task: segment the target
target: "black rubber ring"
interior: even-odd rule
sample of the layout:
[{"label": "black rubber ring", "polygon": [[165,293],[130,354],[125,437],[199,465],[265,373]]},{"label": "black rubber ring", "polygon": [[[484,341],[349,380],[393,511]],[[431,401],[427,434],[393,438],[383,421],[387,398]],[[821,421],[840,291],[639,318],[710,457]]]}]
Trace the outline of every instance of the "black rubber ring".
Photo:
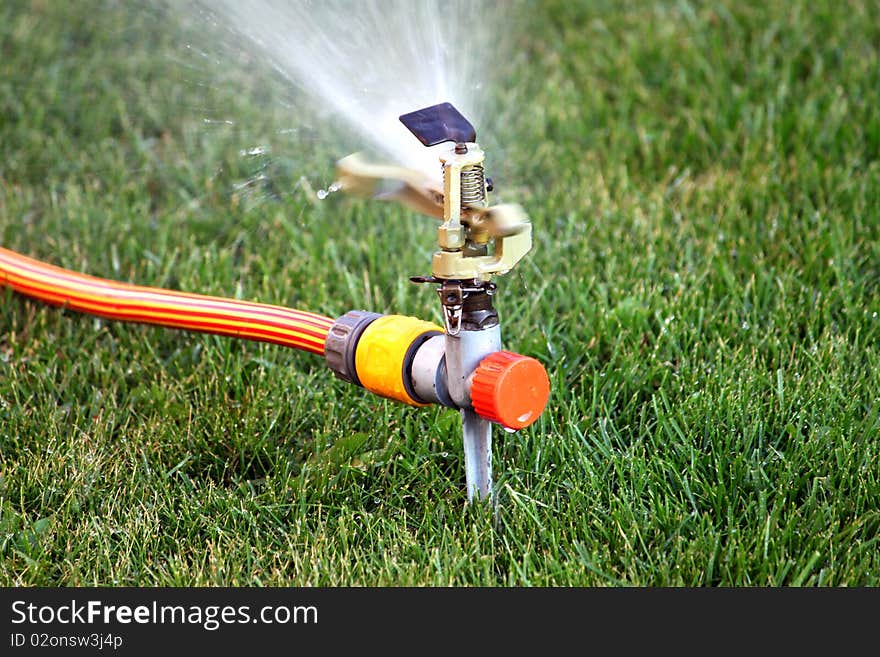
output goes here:
[{"label": "black rubber ring", "polygon": [[412,399],[419,403],[425,404],[430,403],[424,400],[417,395],[412,382],[412,374],[411,369],[416,354],[419,348],[429,339],[434,336],[443,335],[441,331],[429,330],[417,337],[410,345],[404,357],[401,375],[404,385],[406,391]]}]

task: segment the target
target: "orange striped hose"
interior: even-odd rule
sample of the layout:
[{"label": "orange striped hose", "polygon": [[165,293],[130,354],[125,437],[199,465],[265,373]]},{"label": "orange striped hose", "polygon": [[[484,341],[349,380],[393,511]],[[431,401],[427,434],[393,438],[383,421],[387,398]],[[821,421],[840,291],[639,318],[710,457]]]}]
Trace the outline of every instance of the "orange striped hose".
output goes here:
[{"label": "orange striped hose", "polygon": [[143,323],[277,344],[323,355],[325,339],[334,320],[318,314],[271,305],[132,285],[80,274],[32,259],[0,247],[0,283],[22,294],[56,306],[62,306],[81,312],[110,319]]}]

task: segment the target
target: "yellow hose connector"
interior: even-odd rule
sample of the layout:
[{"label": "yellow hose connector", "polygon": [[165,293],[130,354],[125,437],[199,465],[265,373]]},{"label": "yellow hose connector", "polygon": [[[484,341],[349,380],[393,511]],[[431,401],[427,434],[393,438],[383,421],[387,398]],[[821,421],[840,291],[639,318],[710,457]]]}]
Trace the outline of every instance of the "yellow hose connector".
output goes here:
[{"label": "yellow hose connector", "polygon": [[385,315],[374,320],[367,326],[357,343],[355,358],[355,365],[357,376],[362,386],[373,393],[414,406],[423,406],[428,405],[415,398],[411,385],[408,369],[411,365],[413,357],[419,346],[431,336],[443,333],[443,329],[435,324],[412,317],[399,315]]}]

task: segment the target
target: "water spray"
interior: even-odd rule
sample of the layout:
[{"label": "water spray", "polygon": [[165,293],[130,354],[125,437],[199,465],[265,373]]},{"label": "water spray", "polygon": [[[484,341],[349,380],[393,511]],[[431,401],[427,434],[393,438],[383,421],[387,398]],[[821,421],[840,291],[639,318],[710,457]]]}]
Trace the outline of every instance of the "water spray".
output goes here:
[{"label": "water spray", "polygon": [[531,224],[519,205],[488,205],[490,183],[483,171],[484,154],[476,142],[474,127],[447,102],[401,116],[400,121],[427,147],[452,144],[438,154],[443,173],[442,186],[425,174],[410,169],[365,163],[357,154],[338,161],[339,187],[349,192],[385,200],[396,200],[440,220],[431,276],[412,276],[411,281],[436,285],[443,313],[444,327],[412,317],[353,310],[336,319],[314,313],[265,304],[120,283],[62,269],[0,247],[0,284],[40,301],[101,317],[272,343],[320,355],[338,377],[381,396],[418,407],[437,403],[461,412],[468,501],[492,497],[492,423],[513,431],[532,425],[544,411],[549,395],[549,378],[538,360],[502,350],[500,319],[493,302],[497,288],[491,277],[509,272],[531,249]]}]

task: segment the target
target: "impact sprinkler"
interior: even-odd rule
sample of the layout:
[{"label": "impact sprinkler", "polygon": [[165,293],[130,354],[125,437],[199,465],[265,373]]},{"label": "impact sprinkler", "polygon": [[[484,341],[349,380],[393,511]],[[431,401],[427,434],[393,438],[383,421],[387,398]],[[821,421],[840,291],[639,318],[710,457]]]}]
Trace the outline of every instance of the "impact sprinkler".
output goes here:
[{"label": "impact sprinkler", "polygon": [[489,184],[483,173],[484,154],[477,144],[474,127],[448,102],[404,115],[399,119],[426,146],[452,143],[440,156],[443,172],[442,187],[425,175],[409,169],[369,164],[355,154],[338,162],[339,186],[350,192],[386,200],[396,200],[440,220],[431,276],[413,276],[413,282],[435,284],[443,310],[444,327],[411,317],[355,310],[335,319],[320,314],[273,305],[141,286],[98,278],[53,266],[0,247],[0,284],[45,303],[109,319],[141,323],[277,344],[324,356],[327,365],[339,377],[379,395],[415,406],[436,403],[461,411],[468,501],[492,497],[491,438],[493,422],[513,431],[533,424],[544,410],[549,396],[549,378],[538,360],[502,350],[499,316],[492,303],[497,288],[491,277],[509,272],[531,249],[531,224],[519,205],[488,205]]},{"label": "impact sprinkler", "polygon": [[[343,190],[383,200],[396,200],[442,221],[436,232],[438,249],[433,255],[431,276],[412,276],[410,281],[436,285],[445,324],[443,332],[429,328],[407,347],[407,355],[402,360],[404,389],[391,390],[384,379],[365,381],[361,369],[351,368],[352,352],[359,354],[364,339],[361,326],[377,320],[370,313],[352,312],[336,322],[324,347],[328,364],[339,377],[409,404],[438,403],[461,411],[468,500],[489,498],[492,494],[491,424],[496,423],[509,430],[523,429],[536,421],[545,408],[549,394],[549,378],[538,360],[502,350],[500,317],[492,302],[498,288],[491,277],[508,273],[531,249],[531,224],[521,206],[513,204],[490,205],[488,195],[493,188],[484,173],[484,153],[477,143],[475,130],[468,120],[449,103],[442,103],[399,116],[400,120],[425,147],[451,143],[439,156],[443,174],[441,189],[434,180],[416,171],[403,168],[368,164],[355,154],[338,162],[338,182]],[[390,355],[379,349],[375,357],[362,359],[371,371]],[[405,333],[393,330],[395,340]]]}]

